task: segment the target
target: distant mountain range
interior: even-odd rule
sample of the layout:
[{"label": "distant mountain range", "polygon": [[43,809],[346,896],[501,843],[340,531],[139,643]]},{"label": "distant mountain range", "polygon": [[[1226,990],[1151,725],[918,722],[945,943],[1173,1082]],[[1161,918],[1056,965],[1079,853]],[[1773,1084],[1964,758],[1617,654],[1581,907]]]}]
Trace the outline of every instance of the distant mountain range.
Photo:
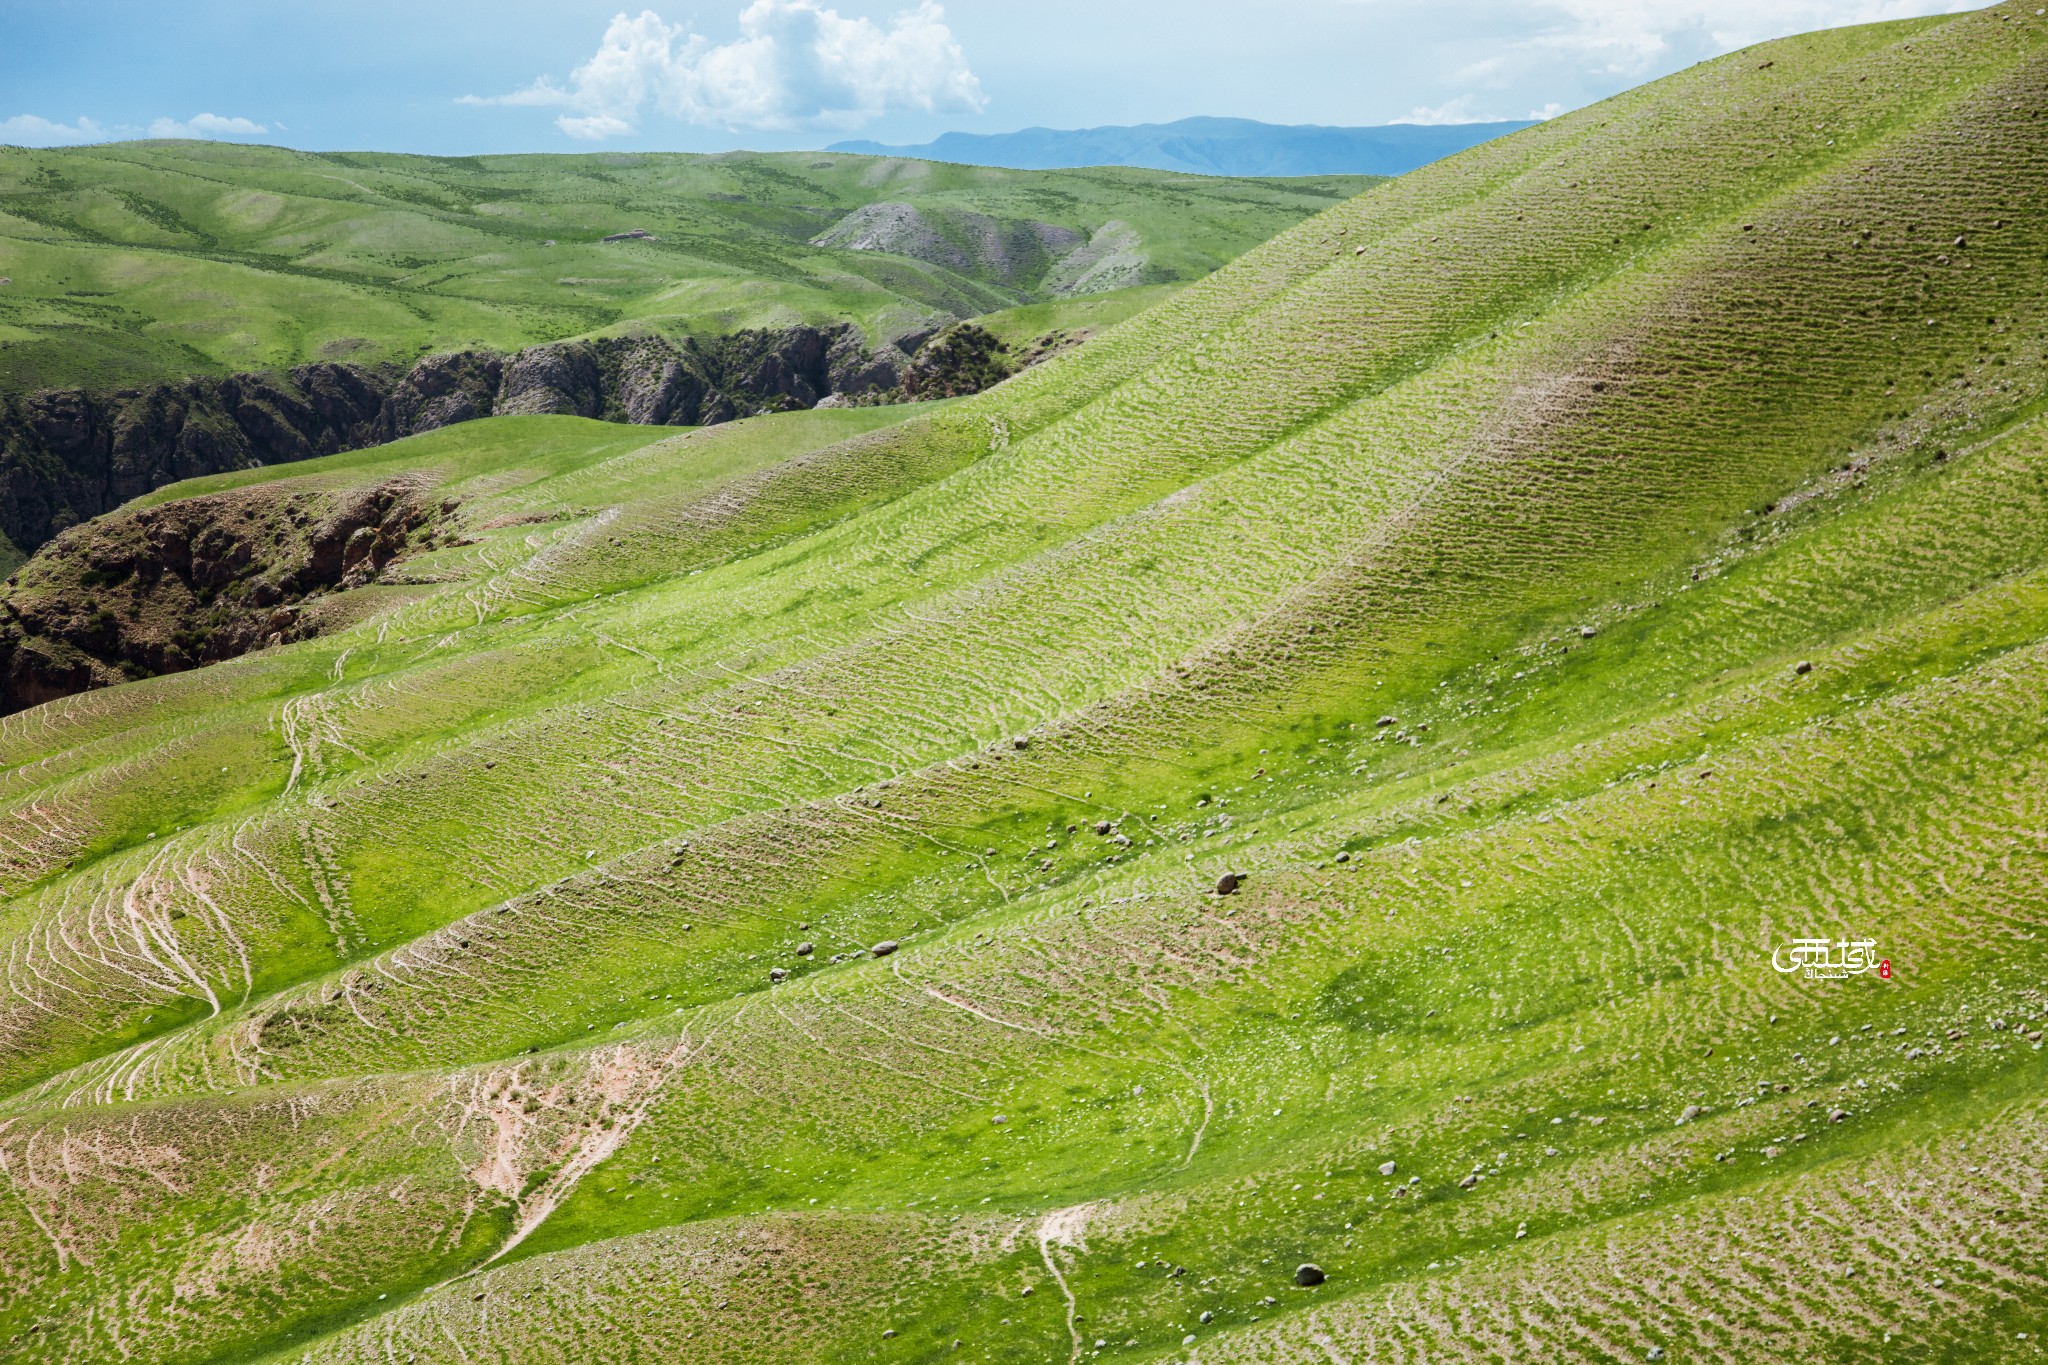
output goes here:
[{"label": "distant mountain range", "polygon": [[904,157],[1028,170],[1120,165],[1211,175],[1244,176],[1294,176],[1336,174],[1399,175],[1530,124],[1524,121],[1437,125],[1399,124],[1367,127],[1281,126],[1246,119],[1195,117],[1170,123],[1069,130],[1031,128],[1008,134],[949,133],[920,146],[890,146],[868,141],[846,141],[827,148],[839,153]]}]

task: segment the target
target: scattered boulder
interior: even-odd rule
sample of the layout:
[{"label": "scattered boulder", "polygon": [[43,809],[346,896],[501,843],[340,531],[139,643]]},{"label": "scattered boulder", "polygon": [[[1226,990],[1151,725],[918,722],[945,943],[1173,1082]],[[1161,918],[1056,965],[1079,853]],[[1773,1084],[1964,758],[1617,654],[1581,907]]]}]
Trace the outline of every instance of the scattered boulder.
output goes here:
[{"label": "scattered boulder", "polygon": [[1220,896],[1227,896],[1235,893],[1240,885],[1241,879],[1239,873],[1224,873],[1217,881],[1215,885],[1215,893]]},{"label": "scattered boulder", "polygon": [[1795,667],[1793,671],[1798,675],[1804,676],[1812,672],[1813,666],[1810,661],[1800,661]]},{"label": "scattered boulder", "polygon": [[1379,1174],[1385,1177],[1391,1177],[1396,1173],[1397,1167],[1397,1162],[1390,1160],[1381,1164],[1378,1168]]},{"label": "scattered boulder", "polygon": [[789,974],[786,968],[778,967],[772,968],[769,974],[771,982],[775,983],[779,983],[786,979]]},{"label": "scattered boulder", "polygon": [[815,951],[815,945],[808,940],[799,944],[795,950],[796,954],[800,957],[810,957]]},{"label": "scattered boulder", "polygon": [[1477,1173],[1473,1173],[1466,1176],[1458,1182],[1458,1186],[1463,1189],[1469,1190],[1475,1187],[1479,1183],[1481,1176]]},{"label": "scattered boulder", "polygon": [[1310,1287],[1324,1283],[1326,1278],[1325,1272],[1314,1263],[1304,1263],[1298,1267],[1295,1273],[1295,1284],[1304,1287]]},{"label": "scattered boulder", "polygon": [[884,957],[896,951],[900,945],[896,940],[884,940],[875,944],[870,950],[874,957]]},{"label": "scattered boulder", "polygon": [[1697,1118],[1702,1112],[1701,1106],[1694,1104],[1688,1104],[1681,1112],[1676,1121],[1679,1124],[1686,1124]]},{"label": "scattered boulder", "polygon": [[1848,1111],[1838,1108],[1829,1110],[1828,1118],[1831,1123],[1839,1123],[1850,1117]]}]

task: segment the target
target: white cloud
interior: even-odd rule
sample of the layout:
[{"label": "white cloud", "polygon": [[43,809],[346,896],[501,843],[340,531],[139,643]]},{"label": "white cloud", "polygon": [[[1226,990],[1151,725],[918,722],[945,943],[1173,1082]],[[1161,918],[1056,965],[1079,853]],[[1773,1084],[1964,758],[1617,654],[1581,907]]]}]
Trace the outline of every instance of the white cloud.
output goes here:
[{"label": "white cloud", "polygon": [[526,89],[494,98],[465,97],[462,103],[562,107],[556,126],[573,138],[599,140],[636,131],[647,107],[699,126],[780,132],[803,128],[854,128],[898,108],[979,110],[985,102],[979,84],[946,23],[941,6],[928,0],[896,16],[886,29],[863,17],[849,18],[815,0],[754,0],[739,15],[740,36],[731,43],[713,44],[684,24],[668,25],[652,10],[614,16],[595,55],[572,73],[566,87],[544,77]]},{"label": "white cloud", "polygon": [[154,120],[148,128],[150,138],[167,139],[229,140],[263,135],[269,131],[265,126],[242,117],[223,117],[208,113],[199,113],[183,123],[164,117]]},{"label": "white cloud", "polygon": [[1764,40],[1824,28],[1981,8],[1983,0],[1547,0],[1536,9],[1552,14],[1547,32],[1520,45],[1527,49],[1555,51],[1592,59],[1603,71],[1635,78],[1664,65],[1674,56],[1697,58],[1729,52]]},{"label": "white cloud", "polygon": [[[1512,21],[1500,23],[1492,41],[1462,44],[1466,58],[1443,84],[1459,94],[1439,106],[1419,106],[1397,122],[1429,124],[1510,119],[1510,110],[1536,105],[1526,117],[1546,120],[1570,108],[1688,65],[1770,39],[1831,27],[1981,9],[1986,0],[1532,0],[1511,7]],[[1442,0],[1356,0],[1372,8],[1418,11]]]},{"label": "white cloud", "polygon": [[107,140],[109,133],[89,117],[80,117],[74,125],[67,125],[28,114],[24,114],[0,120],[0,144],[28,147],[48,147],[72,145]]},{"label": "white cloud", "polygon": [[1406,116],[1390,120],[1393,124],[1422,125],[1445,125],[1484,121],[1473,114],[1473,98],[1468,95],[1457,97],[1441,105],[1433,107],[1416,107]]}]

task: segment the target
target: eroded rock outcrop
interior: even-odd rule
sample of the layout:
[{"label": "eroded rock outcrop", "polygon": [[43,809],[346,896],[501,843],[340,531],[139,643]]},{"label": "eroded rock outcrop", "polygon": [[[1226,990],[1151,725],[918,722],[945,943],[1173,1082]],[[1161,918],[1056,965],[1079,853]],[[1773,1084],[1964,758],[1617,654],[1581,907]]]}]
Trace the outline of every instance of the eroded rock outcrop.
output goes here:
[{"label": "eroded rock outcrop", "polygon": [[835,249],[882,252],[916,259],[965,273],[987,273],[1012,286],[1034,286],[1057,262],[1087,242],[1083,234],[1070,228],[1030,219],[998,219],[964,210],[947,212],[921,209],[907,203],[883,202],[860,206],[811,241],[815,245]]},{"label": "eroded rock outcrop", "polygon": [[231,470],[292,462],[368,446],[491,413],[502,362],[497,356],[473,352],[428,357],[407,371],[322,363],[299,367],[287,373],[198,377],[145,389],[96,394],[71,389],[0,397],[0,531],[23,552],[32,552],[65,530],[172,482]]},{"label": "eroded rock outcrop", "polygon": [[320,609],[335,594],[373,581],[400,558],[443,541],[456,503],[432,499],[415,482],[395,480],[353,489],[286,493],[269,486],[203,496],[103,517],[61,533],[12,578],[0,603],[0,711],[8,712],[123,680],[180,671],[318,633],[334,613]]},{"label": "eroded rock outcrop", "polygon": [[145,389],[100,394],[69,390],[0,397],[0,534],[29,554],[61,532],[171,482],[236,469],[291,462],[368,446],[499,413],[560,413],[642,424],[709,424],[767,412],[811,407],[827,395],[895,388],[910,354],[892,343],[870,352],[856,327],[751,330],[716,339],[612,338],[538,346],[509,358],[480,350],[427,356],[409,369],[326,363],[302,366],[285,373],[198,377]]},{"label": "eroded rock outcrop", "polygon": [[1000,382],[1013,372],[1008,346],[988,331],[972,323],[961,323],[944,331],[918,352],[903,374],[900,390],[909,399],[936,399],[977,393]]}]

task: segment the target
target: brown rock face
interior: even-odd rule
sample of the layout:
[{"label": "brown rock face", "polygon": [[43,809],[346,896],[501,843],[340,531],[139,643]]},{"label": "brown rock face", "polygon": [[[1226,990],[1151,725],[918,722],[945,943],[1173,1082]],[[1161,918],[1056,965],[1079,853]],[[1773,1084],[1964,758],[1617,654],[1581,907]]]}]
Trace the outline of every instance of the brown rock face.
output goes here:
[{"label": "brown rock face", "polygon": [[497,412],[564,414],[632,423],[684,425],[712,424],[762,413],[809,408],[833,392],[847,391],[872,361],[855,328],[845,325],[827,329],[812,327],[745,331],[707,341],[691,338],[678,343],[661,337],[604,338],[534,347],[507,364]]},{"label": "brown rock face", "polygon": [[0,605],[0,711],[8,712],[127,679],[180,671],[318,632],[318,616],[303,609],[310,600],[367,583],[405,554],[434,544],[455,504],[433,502],[404,480],[350,490],[285,494],[264,488],[198,497],[99,519],[59,534],[10,581]]},{"label": "brown rock face", "polygon": [[[1001,346],[971,326],[947,333],[931,358],[919,352],[932,333],[909,334],[870,351],[857,328],[842,325],[745,331],[718,338],[617,337],[537,346],[510,358],[479,350],[431,355],[404,371],[319,362],[279,374],[200,377],[147,389],[98,394],[69,390],[0,397],[0,536],[30,554],[65,530],[169,483],[228,470],[297,461],[377,444],[493,414],[564,414],[638,424],[695,425],[812,407],[831,394],[930,397],[977,391],[1009,372],[994,356]],[[906,383],[916,358],[916,390]]]},{"label": "brown rock face", "polygon": [[404,374],[336,364],[304,365],[286,375],[257,374],[196,378],[146,389],[102,394],[58,390],[0,398],[0,534],[30,553],[62,531],[172,482],[235,469],[291,462],[371,445],[490,413],[501,363],[496,357],[473,354],[429,357]]}]

